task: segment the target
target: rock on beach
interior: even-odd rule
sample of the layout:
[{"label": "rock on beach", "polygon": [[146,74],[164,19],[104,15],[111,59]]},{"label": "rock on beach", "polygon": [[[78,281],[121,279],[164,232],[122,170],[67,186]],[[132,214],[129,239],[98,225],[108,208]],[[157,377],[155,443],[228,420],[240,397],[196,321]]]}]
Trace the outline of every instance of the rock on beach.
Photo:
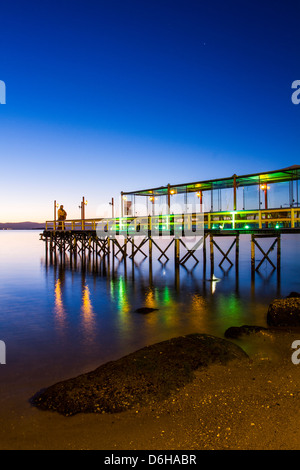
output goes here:
[{"label": "rock on beach", "polygon": [[269,306],[267,314],[267,323],[269,326],[292,327],[300,327],[300,297],[288,297],[284,299],[275,299]]},{"label": "rock on beach", "polygon": [[253,333],[258,333],[262,332],[267,331],[267,328],[261,326],[249,325],[245,325],[241,326],[234,326],[230,327],[226,330],[224,334],[225,338],[237,339],[244,335],[249,335]]},{"label": "rock on beach", "polygon": [[38,393],[31,400],[32,404],[43,410],[52,410],[64,415],[69,416],[79,413],[115,413],[157,402],[166,398],[194,379],[194,372],[213,363],[225,365],[232,360],[248,360],[248,355],[237,345],[225,339],[203,334],[192,334],[178,337],[145,347],[120,359],[102,365],[93,371],[68,380],[57,383]]}]

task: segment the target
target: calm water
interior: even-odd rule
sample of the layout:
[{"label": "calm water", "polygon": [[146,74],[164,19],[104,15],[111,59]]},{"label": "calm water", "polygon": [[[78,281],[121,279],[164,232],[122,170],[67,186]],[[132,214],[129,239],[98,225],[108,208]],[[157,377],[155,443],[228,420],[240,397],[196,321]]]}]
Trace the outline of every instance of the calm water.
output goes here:
[{"label": "calm water", "polygon": [[[164,265],[155,261],[151,275],[148,259],[137,258],[137,264],[133,271],[131,260],[125,272],[123,263],[115,262],[114,270],[104,274],[101,266],[95,266],[91,260],[82,265],[81,259],[70,267],[68,256],[63,264],[46,262],[44,245],[36,231],[1,231],[0,236],[0,339],[5,341],[7,350],[7,364],[0,367],[2,407],[7,396],[12,397],[25,389],[35,391],[39,388],[92,369],[104,362],[118,358],[141,347],[179,335],[195,332],[207,333],[223,336],[225,329],[233,325],[252,324],[265,325],[267,307],[275,297],[287,295],[291,291],[300,291],[299,266],[300,235],[284,235],[282,242],[282,264],[280,280],[264,261],[260,274],[255,275],[255,283],[251,283],[250,264],[250,242],[247,236],[242,236],[238,277],[234,266],[230,270],[227,261],[220,270],[217,261],[214,273],[219,282],[211,282],[210,266],[208,261],[206,274],[200,262],[194,269],[192,261],[185,269],[180,267],[180,279],[175,279],[173,259]],[[159,310],[147,315],[138,314],[134,310],[142,306],[154,307]],[[222,245],[224,249],[230,245],[231,240],[223,240]]]}]

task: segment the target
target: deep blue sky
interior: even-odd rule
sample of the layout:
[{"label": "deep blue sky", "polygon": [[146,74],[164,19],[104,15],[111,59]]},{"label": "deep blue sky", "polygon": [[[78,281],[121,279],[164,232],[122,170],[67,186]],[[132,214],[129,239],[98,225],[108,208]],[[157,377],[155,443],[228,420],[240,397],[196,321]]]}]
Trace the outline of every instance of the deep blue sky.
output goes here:
[{"label": "deep blue sky", "polygon": [[207,1],[177,0],[11,1],[1,3],[0,34],[0,79],[6,83],[7,103],[0,106],[1,204],[0,221],[35,220],[52,219],[52,200],[64,203],[70,218],[80,217],[78,205],[84,195],[88,200],[87,217],[100,216],[111,197],[118,199],[121,190],[130,190],[240,174],[271,170],[300,163],[300,107],[291,102],[292,82],[300,79],[300,0]]}]

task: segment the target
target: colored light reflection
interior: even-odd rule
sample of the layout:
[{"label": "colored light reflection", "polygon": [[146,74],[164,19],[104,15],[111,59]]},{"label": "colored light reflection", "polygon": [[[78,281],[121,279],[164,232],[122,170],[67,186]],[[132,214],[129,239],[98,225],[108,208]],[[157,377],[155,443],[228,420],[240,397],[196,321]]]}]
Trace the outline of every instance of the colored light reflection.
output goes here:
[{"label": "colored light reflection", "polygon": [[95,316],[92,305],[90,297],[90,293],[88,285],[84,285],[82,292],[82,305],[81,309],[82,317],[82,325],[84,332],[85,336],[85,340],[92,341],[94,337],[95,329]]},{"label": "colored light reflection", "polygon": [[54,314],[55,312],[55,319],[60,330],[63,330],[65,325],[66,316],[66,312],[63,304],[62,295],[62,291],[61,280],[58,278],[55,283],[54,295],[55,299]]},{"label": "colored light reflection", "polygon": [[118,297],[117,302],[118,300],[118,308],[120,312],[124,313],[128,313],[130,309],[130,305],[128,300],[128,296],[126,288],[126,284],[124,278],[122,277],[121,276],[118,282],[118,290],[117,288]]}]

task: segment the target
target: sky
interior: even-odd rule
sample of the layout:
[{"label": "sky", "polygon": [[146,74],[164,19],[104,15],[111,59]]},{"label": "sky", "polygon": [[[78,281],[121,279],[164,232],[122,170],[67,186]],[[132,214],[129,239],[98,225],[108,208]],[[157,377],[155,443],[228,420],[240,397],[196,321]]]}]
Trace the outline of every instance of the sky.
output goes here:
[{"label": "sky", "polygon": [[88,202],[86,209],[86,218],[100,217],[110,210],[109,202],[114,196],[117,214],[121,190],[128,191],[171,184],[269,171],[300,163],[300,106],[292,102],[292,83],[300,78],[299,52],[300,48],[300,0],[208,0],[67,0],[19,1],[11,0],[1,4],[0,45],[1,49],[0,76],[6,87],[6,104],[0,104],[0,121],[1,197],[0,222],[29,221],[42,222],[53,219],[53,200],[65,205],[69,218],[80,218],[79,206],[83,196]]}]

